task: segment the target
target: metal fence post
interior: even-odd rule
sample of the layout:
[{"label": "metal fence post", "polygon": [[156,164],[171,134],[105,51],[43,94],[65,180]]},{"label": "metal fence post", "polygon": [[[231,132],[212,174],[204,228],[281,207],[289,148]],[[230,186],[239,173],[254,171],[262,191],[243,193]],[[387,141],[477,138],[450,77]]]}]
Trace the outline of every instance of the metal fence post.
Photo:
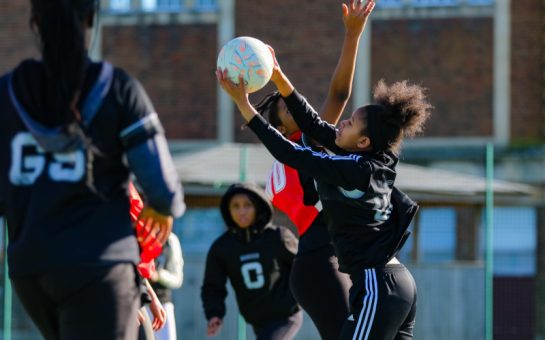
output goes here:
[{"label": "metal fence post", "polygon": [[485,254],[485,340],[493,340],[493,215],[494,203],[493,198],[494,154],[494,147],[492,143],[488,143],[486,147],[486,183],[485,232],[486,253]]}]

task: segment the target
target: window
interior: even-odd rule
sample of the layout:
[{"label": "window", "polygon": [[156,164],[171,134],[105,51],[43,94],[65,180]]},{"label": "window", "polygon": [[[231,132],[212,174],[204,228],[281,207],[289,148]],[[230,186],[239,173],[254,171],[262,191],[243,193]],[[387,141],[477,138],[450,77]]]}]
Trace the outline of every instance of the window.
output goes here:
[{"label": "window", "polygon": [[117,12],[130,11],[131,9],[131,1],[129,0],[110,0],[109,2],[109,6],[107,6],[107,9],[113,11]]},{"label": "window", "polygon": [[[527,207],[495,207],[493,215],[493,246],[494,250],[493,257],[494,264],[493,265],[494,274],[498,276],[530,276],[535,274],[536,260],[536,234],[537,218],[535,209]],[[485,248],[484,227],[484,216],[480,228],[480,241],[481,253],[484,259]]]},{"label": "window", "polygon": [[400,250],[397,256],[398,260],[404,263],[410,262],[412,261],[412,257],[411,256],[413,252],[415,238],[414,229],[414,219],[413,221],[409,227],[409,229],[412,233],[406,241],[402,248]]},{"label": "window", "polygon": [[496,0],[382,0],[377,2],[377,8],[392,8],[413,7],[417,8],[430,7],[443,7],[466,6],[489,6],[494,4]]},{"label": "window", "polygon": [[218,8],[218,0],[141,0],[137,1],[131,0],[108,0],[104,7],[107,12],[115,14],[121,14],[129,12],[178,12],[191,10],[192,11],[199,11],[203,12],[210,11],[216,11]]},{"label": "window", "polygon": [[451,208],[424,208],[419,212],[420,216],[419,225],[419,258],[421,263],[438,263],[455,261],[456,255],[456,211]]},{"label": "window", "polygon": [[[417,233],[413,233],[406,242],[398,255],[399,260],[403,262],[410,262],[416,257],[418,263],[441,263],[455,261],[456,257],[456,241],[457,237],[456,232],[456,212],[454,208],[423,208],[419,211],[418,228]],[[412,232],[415,227],[415,219],[409,228]],[[415,241],[417,241],[418,249],[415,249]],[[414,251],[418,252],[414,258]],[[418,240],[414,239],[418,236]]]},{"label": "window", "polygon": [[486,6],[493,5],[495,1],[496,0],[466,0],[467,4],[473,6]]},{"label": "window", "polygon": [[218,0],[194,0],[195,6],[195,10],[202,11],[214,11],[218,10]]},{"label": "window", "polygon": [[182,7],[182,0],[142,0],[142,10],[151,12],[156,11],[173,12],[180,11]]},{"label": "window", "polygon": [[460,0],[413,0],[412,2],[412,6],[417,7],[445,7],[456,6],[460,4]]},{"label": "window", "polygon": [[378,1],[376,6],[379,8],[398,8],[403,7],[403,1],[401,0],[381,0],[383,1]]}]

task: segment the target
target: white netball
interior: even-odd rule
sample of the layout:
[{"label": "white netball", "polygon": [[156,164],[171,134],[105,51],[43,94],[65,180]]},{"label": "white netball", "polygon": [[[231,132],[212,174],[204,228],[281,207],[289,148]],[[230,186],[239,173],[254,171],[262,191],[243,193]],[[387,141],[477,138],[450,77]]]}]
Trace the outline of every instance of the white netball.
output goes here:
[{"label": "white netball", "polygon": [[249,93],[255,92],[262,88],[267,84],[271,77],[274,63],[272,54],[267,45],[258,39],[251,37],[242,36],[231,40],[223,46],[218,56],[217,63],[217,67],[222,69],[227,69],[227,74],[231,81],[238,84],[239,75],[243,74],[244,83],[246,88]]}]

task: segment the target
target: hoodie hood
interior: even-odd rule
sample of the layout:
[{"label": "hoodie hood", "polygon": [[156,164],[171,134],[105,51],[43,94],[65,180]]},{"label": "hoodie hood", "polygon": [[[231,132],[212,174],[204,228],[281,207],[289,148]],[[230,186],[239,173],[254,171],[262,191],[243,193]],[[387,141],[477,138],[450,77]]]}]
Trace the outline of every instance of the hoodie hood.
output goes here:
[{"label": "hoodie hood", "polygon": [[[250,230],[250,234],[260,234],[271,221],[272,219],[273,209],[272,204],[266,195],[265,191],[255,183],[238,183],[230,186],[222,197],[220,204],[220,211],[227,227],[232,233],[238,233],[247,229]],[[233,220],[230,213],[229,208],[230,201],[234,195],[240,193],[247,194],[255,205],[256,213],[256,218],[254,223],[249,228],[243,229],[239,228]]]},{"label": "hoodie hood", "polygon": [[113,68],[109,63],[92,64],[85,80],[82,92],[86,94],[83,100],[78,105],[83,120],[79,123],[75,122],[65,126],[48,121],[47,112],[52,109],[48,103],[45,89],[47,86],[45,72],[45,68],[41,62],[28,59],[20,64],[11,75],[8,85],[9,97],[20,118],[41,147],[47,151],[63,153],[80,149],[88,144],[84,130],[91,123],[110,88],[113,75]]}]

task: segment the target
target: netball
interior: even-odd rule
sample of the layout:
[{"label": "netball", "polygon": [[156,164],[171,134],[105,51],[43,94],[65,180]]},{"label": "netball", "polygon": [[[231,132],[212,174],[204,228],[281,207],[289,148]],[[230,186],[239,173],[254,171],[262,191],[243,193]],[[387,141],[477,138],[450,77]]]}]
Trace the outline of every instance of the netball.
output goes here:
[{"label": "netball", "polygon": [[264,87],[271,78],[274,61],[271,52],[266,44],[256,38],[243,36],[231,40],[224,45],[218,56],[217,63],[217,67],[228,71],[228,76],[234,83],[238,83],[239,74],[243,75],[246,88],[249,93],[253,93]]}]

